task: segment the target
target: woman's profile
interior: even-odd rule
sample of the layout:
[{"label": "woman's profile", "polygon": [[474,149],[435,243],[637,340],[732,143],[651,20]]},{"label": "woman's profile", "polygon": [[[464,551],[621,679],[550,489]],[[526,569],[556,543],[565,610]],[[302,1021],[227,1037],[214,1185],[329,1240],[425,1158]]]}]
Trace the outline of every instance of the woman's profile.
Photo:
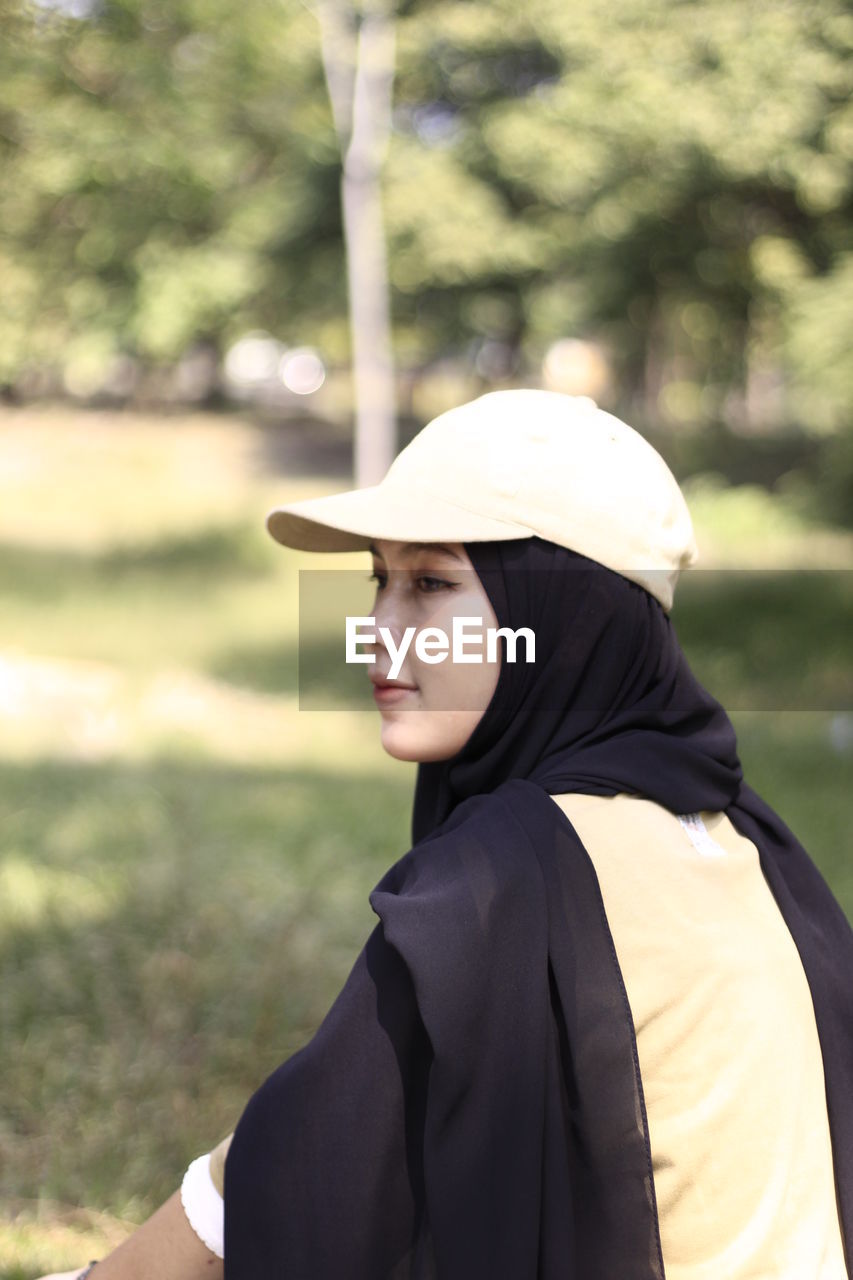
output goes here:
[{"label": "woman's profile", "polygon": [[[853,930],[813,862],[784,822],[744,781],[734,730],[723,708],[692,676],[669,617],[679,575],[697,556],[686,502],[665,462],[638,433],[587,400],[536,390],[487,394],[430,422],[399,455],[380,485],[279,507],[267,519],[272,536],[296,550],[370,552],[376,584],[370,675],[386,752],[418,764],[410,846],[369,894],[378,920],[317,1034],[258,1088],[226,1143],[193,1164],[174,1198],[97,1267],[97,1280],[190,1280],[224,1273],[227,1280],[692,1280],[841,1280],[853,1274]],[[458,619],[498,636],[490,656],[438,655]]]}]

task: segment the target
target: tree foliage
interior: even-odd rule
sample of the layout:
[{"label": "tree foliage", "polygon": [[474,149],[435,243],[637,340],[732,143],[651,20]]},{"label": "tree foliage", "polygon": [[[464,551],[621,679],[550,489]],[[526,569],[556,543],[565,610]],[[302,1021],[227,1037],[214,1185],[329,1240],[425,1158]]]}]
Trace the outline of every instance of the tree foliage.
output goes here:
[{"label": "tree foliage", "polygon": [[111,0],[83,19],[6,1],[0,82],[0,212],[5,230],[1,267],[7,303],[0,352],[6,377],[26,362],[54,359],[67,343],[84,345],[94,354],[122,349],[156,360],[172,360],[199,338],[222,342],[251,326],[266,325],[289,332],[301,324],[341,326],[338,163],[310,13],[294,3],[289,11],[275,0],[246,0],[238,11],[221,0]]},{"label": "tree foliage", "polygon": [[[846,421],[853,401],[842,314],[851,315],[850,253],[853,200],[853,13],[832,2],[744,5],[738,0],[616,0],[607,6],[584,0],[570,7],[542,0],[523,6],[502,2],[424,7],[406,19],[410,69],[400,77],[399,95],[416,137],[401,135],[388,178],[390,192],[410,213],[396,218],[395,280],[401,293],[413,292],[422,325],[424,291],[470,293],[473,281],[495,292],[495,308],[459,305],[460,323],[503,332],[540,348],[557,334],[595,331],[610,342],[624,384],[662,392],[672,417],[697,422],[736,410],[731,388],[749,391],[764,372],[783,366],[799,396],[789,404],[810,427]],[[449,174],[437,230],[427,209],[414,208],[410,188],[420,172],[436,190],[439,162]],[[436,306],[440,334],[448,305],[443,295]]]},{"label": "tree foliage", "polygon": [[[528,366],[562,336],[594,336],[609,348],[623,395],[679,424],[729,420],[769,428],[795,423],[820,432],[850,425],[853,385],[846,335],[853,311],[853,14],[842,0],[611,0],[581,0],[568,7],[553,0],[401,0],[397,15],[398,77],[384,192],[397,349],[404,364],[495,341]],[[201,339],[220,347],[248,328],[266,327],[285,340],[315,341],[333,360],[347,357],[339,188],[340,161],[321,69],[317,25],[310,9],[294,0],[246,0],[237,10],[219,0],[50,0],[1,0],[6,38],[0,54],[0,264],[5,302],[0,328],[0,376],[13,380],[24,366],[82,350],[96,364],[119,352],[167,362]]]}]

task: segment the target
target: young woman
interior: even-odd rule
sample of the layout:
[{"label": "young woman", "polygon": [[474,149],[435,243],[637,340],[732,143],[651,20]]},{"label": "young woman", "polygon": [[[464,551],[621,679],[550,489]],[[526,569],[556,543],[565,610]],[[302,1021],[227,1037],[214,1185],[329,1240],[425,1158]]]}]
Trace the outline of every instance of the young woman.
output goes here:
[{"label": "young woman", "polygon": [[[691,524],[680,490],[662,460],[638,434],[588,401],[542,392],[495,392],[435,420],[400,454],[379,486],[278,508],[267,523],[278,541],[307,550],[371,549],[377,585],[371,667],[384,747],[393,757],[419,761],[410,848],[369,895],[379,920],[315,1038],[274,1073],[251,1099],[223,1156],[225,1280],[427,1280],[847,1280],[853,1257],[853,930],[812,862],[783,822],[743,781],[732,724],[690,672],[668,617],[678,574],[696,559]],[[179,1280],[219,1274],[215,1192],[204,1161],[184,1189],[99,1267],[101,1280],[150,1276]],[[490,661],[434,656],[462,618],[469,634],[499,632]],[[422,632],[433,644],[403,644]]]}]

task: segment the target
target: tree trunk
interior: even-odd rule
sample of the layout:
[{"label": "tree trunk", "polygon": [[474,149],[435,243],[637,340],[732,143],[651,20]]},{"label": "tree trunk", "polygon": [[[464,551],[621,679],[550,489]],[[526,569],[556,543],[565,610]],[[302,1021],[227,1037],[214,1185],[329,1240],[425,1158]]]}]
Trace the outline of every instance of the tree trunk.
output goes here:
[{"label": "tree trunk", "polygon": [[377,483],[388,469],[396,450],[395,398],[386,249],[381,204],[381,171],[391,126],[391,93],[394,73],[395,37],[391,0],[371,0],[358,15],[349,0],[318,0],[316,10],[320,24],[323,62],[342,158],[342,211],[348,285],[355,410],[354,473],[357,488]]}]

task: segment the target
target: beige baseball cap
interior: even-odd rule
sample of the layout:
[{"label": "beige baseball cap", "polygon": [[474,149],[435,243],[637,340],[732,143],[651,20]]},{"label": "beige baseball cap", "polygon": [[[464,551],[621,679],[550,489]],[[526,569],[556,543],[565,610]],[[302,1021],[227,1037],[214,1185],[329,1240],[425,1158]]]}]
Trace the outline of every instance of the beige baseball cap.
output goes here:
[{"label": "beige baseball cap", "polygon": [[398,455],[379,484],[277,507],[267,517],[267,529],[279,543],[299,550],[326,552],[367,549],[376,539],[422,542],[480,542],[537,536],[575,551],[642,585],[669,611],[679,571],[695,563],[698,555],[690,516],[681,490],[664,460],[638,432],[588,399],[546,390],[494,391],[444,413],[429,422]]}]

